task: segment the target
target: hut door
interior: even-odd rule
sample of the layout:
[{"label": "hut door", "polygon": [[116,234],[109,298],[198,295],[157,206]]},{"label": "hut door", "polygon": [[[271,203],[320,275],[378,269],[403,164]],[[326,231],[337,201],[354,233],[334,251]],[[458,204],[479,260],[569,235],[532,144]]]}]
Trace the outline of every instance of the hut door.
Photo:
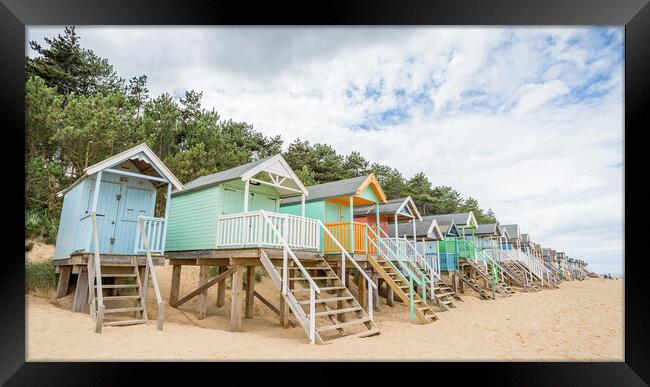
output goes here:
[{"label": "hut door", "polygon": [[120,201],[122,194],[122,184],[102,180],[100,186],[100,192],[97,205],[97,223],[100,251],[109,253],[113,252],[113,244],[115,240],[115,232]]}]

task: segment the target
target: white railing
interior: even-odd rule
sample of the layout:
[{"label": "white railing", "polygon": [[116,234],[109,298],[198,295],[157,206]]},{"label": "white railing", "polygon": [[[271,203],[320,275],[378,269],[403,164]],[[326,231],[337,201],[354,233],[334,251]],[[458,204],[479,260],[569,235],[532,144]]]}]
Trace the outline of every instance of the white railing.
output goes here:
[{"label": "white railing", "polygon": [[145,241],[145,236],[149,246],[148,252],[164,254],[165,236],[165,229],[166,223],[164,218],[150,217],[140,216],[138,219],[138,226],[136,229],[136,235],[134,245],[134,254],[146,252]]},{"label": "white railing", "polygon": [[[315,324],[316,316],[316,293],[320,294],[321,290],[314,281],[292,250],[287,240],[289,233],[289,222],[282,222],[282,232],[280,232],[276,226],[272,217],[265,211],[259,210],[259,221],[264,222],[264,226],[267,227],[283,250],[283,265],[281,287],[281,291],[285,299],[289,301],[288,304],[296,316],[300,316],[299,320],[303,320],[301,323],[308,333],[310,344],[315,344],[316,336],[316,328]],[[288,259],[291,259],[307,280],[309,284],[309,316],[303,311],[293,294],[288,289],[289,276],[288,271]]]},{"label": "white railing", "polygon": [[151,250],[149,244],[149,234],[161,236],[155,232],[147,233],[146,226],[147,221],[152,222],[159,222],[162,218],[153,218],[139,217],[138,221],[140,234],[142,237],[142,247],[146,254],[146,263],[144,273],[144,278],[141,279],[142,283],[142,304],[144,307],[143,315],[146,320],[146,306],[148,283],[148,277],[151,276],[158,307],[157,320],[157,330],[163,330],[165,306],[158,283],[156,273],[151,256]]},{"label": "white railing", "polygon": [[439,258],[437,255],[435,259],[433,257],[425,258],[418,252],[416,247],[406,238],[395,238],[395,242],[399,248],[408,259],[417,265],[423,267],[430,281],[431,293],[431,298],[435,298],[435,291],[434,293],[436,279],[440,281],[440,271]]},{"label": "white railing", "polygon": [[[404,272],[406,268],[403,266],[404,262],[400,262],[403,273],[410,277],[416,275],[422,278],[415,278],[416,283],[421,283],[423,293],[422,298],[426,301],[426,282],[430,283],[430,290],[431,298],[434,299],[434,278],[430,276],[428,282],[426,278],[428,273],[423,273],[418,267],[415,261],[409,257],[406,251],[406,244],[400,246],[399,242],[400,238],[390,238],[387,234],[380,226],[375,235],[375,239],[379,239],[384,243],[380,243],[379,250],[380,252],[386,259],[391,261],[404,259],[409,263],[411,263],[412,270],[407,270],[405,274]],[[422,262],[426,271],[426,266],[424,261],[422,258]],[[419,255],[414,247],[415,253]]]},{"label": "white railing", "polygon": [[[281,236],[272,231],[272,226],[279,230],[287,229],[285,240],[290,248],[301,250],[318,250],[320,246],[320,232],[317,220],[299,216],[258,210],[245,213],[228,214],[219,216],[217,223],[217,247],[263,247],[282,248]],[[264,215],[268,220],[264,220]]]}]

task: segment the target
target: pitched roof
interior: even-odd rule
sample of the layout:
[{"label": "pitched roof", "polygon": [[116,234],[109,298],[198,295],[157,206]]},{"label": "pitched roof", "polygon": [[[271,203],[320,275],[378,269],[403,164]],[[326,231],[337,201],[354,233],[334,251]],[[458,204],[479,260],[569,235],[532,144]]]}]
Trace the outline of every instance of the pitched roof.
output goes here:
[{"label": "pitched roof", "polygon": [[[355,194],[361,194],[369,184],[373,184],[375,190],[379,199],[385,203],[386,198],[382,188],[379,184],[374,173],[357,177],[308,186],[309,194],[305,201],[310,201]],[[289,204],[302,201],[299,196],[294,196],[281,199],[281,204]]]},{"label": "pitched roof", "polygon": [[[426,237],[435,240],[444,239],[444,234],[435,220],[422,220],[424,221],[416,220],[398,223],[398,237],[406,236],[408,238],[413,238],[413,222],[415,222],[416,233],[415,237],[421,238]],[[395,237],[395,228],[393,224],[388,227],[388,233],[389,237]]]},{"label": "pitched roof", "polygon": [[[384,203],[379,203],[379,214],[396,214],[406,208],[408,208],[415,218],[422,219],[420,213],[411,197],[407,196],[406,198],[401,198],[388,200]],[[375,205],[366,205],[362,206],[354,207],[354,216],[361,216],[369,214],[375,214]]]},{"label": "pitched roof", "polygon": [[244,180],[252,177],[259,173],[268,169],[271,172],[280,176],[285,177],[294,182],[295,188],[303,192],[308,195],[308,191],[281,155],[280,153],[275,155],[253,161],[233,168],[209,175],[202,176],[186,184],[184,190],[178,193],[184,193],[201,188],[215,185],[229,181],[240,179]]},{"label": "pitched roof", "polygon": [[57,193],[57,195],[62,195],[87,177],[106,169],[113,167],[128,160],[137,163],[145,165],[150,165],[159,176],[168,180],[176,190],[181,190],[184,188],[182,184],[150,148],[144,143],[142,143],[88,167],[84,169],[83,174],[75,182],[65,189]]},{"label": "pitched roof", "polygon": [[479,224],[476,229],[472,230],[468,230],[465,232],[470,233],[476,235],[493,235],[497,236],[500,235],[500,234],[497,223],[491,223],[489,224]]},{"label": "pitched roof", "polygon": [[503,225],[503,227],[507,230],[509,237],[509,239],[516,239],[520,237],[519,225],[517,224],[511,224],[507,225]]}]

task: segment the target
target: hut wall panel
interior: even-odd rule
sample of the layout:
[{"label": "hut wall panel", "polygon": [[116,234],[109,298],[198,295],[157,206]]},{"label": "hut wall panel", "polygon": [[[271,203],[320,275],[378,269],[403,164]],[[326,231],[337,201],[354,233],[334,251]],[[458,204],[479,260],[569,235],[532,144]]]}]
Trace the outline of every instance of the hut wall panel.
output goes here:
[{"label": "hut wall panel", "polygon": [[173,195],[171,199],[169,219],[166,242],[166,250],[171,251],[202,249],[213,249],[216,244],[216,234],[217,218],[222,213],[222,199],[223,185],[205,188],[180,195]]},{"label": "hut wall panel", "polygon": [[56,242],[55,255],[55,259],[66,259],[75,248],[76,233],[77,225],[82,206],[83,191],[85,188],[85,181],[78,184],[65,194],[63,204]]}]

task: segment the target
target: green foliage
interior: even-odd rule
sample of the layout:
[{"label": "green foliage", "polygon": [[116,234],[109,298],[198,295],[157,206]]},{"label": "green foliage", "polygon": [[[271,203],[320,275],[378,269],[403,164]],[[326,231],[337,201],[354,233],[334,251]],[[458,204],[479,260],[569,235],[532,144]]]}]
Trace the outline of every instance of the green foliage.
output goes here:
[{"label": "green foliage", "polygon": [[53,289],[56,284],[55,266],[52,259],[49,259],[37,262],[27,262],[25,274],[26,276],[26,283],[27,291],[44,290]]},{"label": "green foliage", "polygon": [[49,244],[55,244],[58,230],[58,220],[60,213],[48,215],[47,213],[32,209],[26,210],[25,223],[25,236],[31,238],[39,238]]},{"label": "green foliage", "polygon": [[29,42],[30,47],[40,55],[26,59],[26,70],[28,76],[37,76],[43,79],[48,86],[56,88],[58,92],[65,96],[72,94],[92,95],[97,93],[116,92],[122,88],[124,81],[115,72],[107,59],[98,57],[93,51],[81,48],[80,43],[80,37],[76,34],[75,27],[66,27],[63,36],[59,35],[55,38],[45,38],[48,47],[44,47],[34,41]]}]

